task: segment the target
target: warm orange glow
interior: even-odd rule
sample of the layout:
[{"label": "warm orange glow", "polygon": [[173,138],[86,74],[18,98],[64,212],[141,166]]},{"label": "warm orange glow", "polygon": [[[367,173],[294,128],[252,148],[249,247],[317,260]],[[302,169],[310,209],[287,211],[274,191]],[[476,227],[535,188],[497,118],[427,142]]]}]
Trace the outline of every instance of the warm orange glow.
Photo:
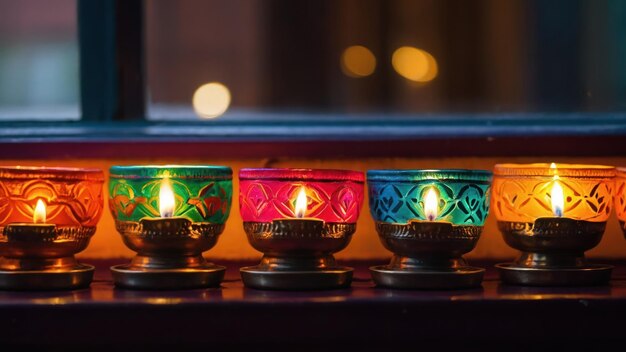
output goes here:
[{"label": "warm orange glow", "polygon": [[161,182],[160,190],[159,195],[159,211],[162,218],[172,217],[174,213],[175,207],[175,198],[173,190],[170,181],[168,177],[164,177]]},{"label": "warm orange glow", "polygon": [[192,101],[193,107],[197,115],[204,118],[215,118],[225,113],[229,106],[231,101],[231,95],[229,89],[221,83],[213,82],[200,86],[194,93]]},{"label": "warm orange glow", "polygon": [[295,202],[295,213],[297,218],[304,218],[306,214],[307,208],[307,201],[308,203],[305,187],[303,187],[305,186],[301,187]]},{"label": "warm orange glow", "polygon": [[426,218],[430,221],[434,221],[438,215],[438,205],[439,201],[438,196],[434,188],[432,186],[427,192],[424,198],[424,210]]},{"label": "warm orange glow", "polygon": [[46,206],[42,199],[38,199],[34,210],[33,219],[33,223],[46,223]]},{"label": "warm orange glow", "polygon": [[342,70],[347,76],[356,78],[369,76],[375,71],[376,65],[376,59],[373,53],[368,48],[358,45],[352,46],[345,49],[341,57],[341,66]]},{"label": "warm orange glow", "polygon": [[392,65],[397,73],[407,79],[416,82],[428,82],[434,79],[438,73],[438,66],[434,57],[429,53],[423,50],[413,47],[405,46],[397,49],[392,56]]}]

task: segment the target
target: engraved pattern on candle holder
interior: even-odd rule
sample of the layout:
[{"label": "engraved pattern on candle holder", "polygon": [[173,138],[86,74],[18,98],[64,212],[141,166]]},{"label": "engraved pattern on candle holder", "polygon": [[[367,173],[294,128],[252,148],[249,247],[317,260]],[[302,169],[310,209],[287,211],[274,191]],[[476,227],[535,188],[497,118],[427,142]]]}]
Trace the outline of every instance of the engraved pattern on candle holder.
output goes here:
[{"label": "engraved pattern on candle holder", "polygon": [[244,231],[255,238],[271,238],[294,239],[296,240],[302,238],[343,238],[352,234],[356,231],[356,224],[340,223],[324,223],[322,232],[312,231],[289,231],[275,223],[244,222]]},{"label": "engraved pattern on candle holder", "polygon": [[363,199],[363,192],[358,190],[358,185],[350,183],[345,184],[339,183],[324,183],[318,184],[308,181],[295,181],[288,183],[277,181],[251,181],[245,180],[240,183],[241,190],[240,195],[240,202],[242,217],[271,221],[271,219],[296,217],[293,201],[296,197],[301,187],[307,187],[307,217],[324,219],[330,222],[354,222],[358,216]]},{"label": "engraved pattern on candle holder", "polygon": [[[527,177],[522,174],[518,177],[510,176],[499,176],[494,178],[493,186],[494,212],[498,219],[519,222],[533,222],[537,217],[552,216],[550,193],[554,182],[553,177],[549,175],[542,177],[537,176]],[[608,220],[612,210],[613,180],[609,177],[593,178],[589,177],[569,178],[562,176],[558,180],[566,193],[564,209],[568,217],[584,220],[600,222]]]},{"label": "engraved pattern on candle holder", "polygon": [[[176,199],[177,206],[175,210],[174,216],[184,216],[195,222],[224,223],[229,216],[232,196],[232,181],[228,179],[222,179],[212,180],[210,175],[192,177],[174,176],[169,177]],[[110,196],[109,203],[110,211],[116,219],[131,221],[137,221],[145,217],[159,217],[158,198],[162,175],[149,178],[124,178],[124,175],[112,175],[109,187]]]},{"label": "engraved pattern on candle holder", "polygon": [[[212,237],[221,234],[225,228],[225,224],[201,223],[190,223],[189,228],[180,228],[175,235],[170,234],[166,237],[175,238],[177,237],[184,238],[188,237],[193,238]],[[164,237],[163,234],[157,231],[145,229],[143,225],[139,222],[127,221],[122,221],[116,220],[115,223],[117,231],[127,236],[134,236],[147,239],[158,239]]]},{"label": "engraved pattern on candle holder", "polygon": [[[38,199],[45,199],[47,210],[47,223],[83,226],[95,226],[101,216],[104,202],[102,192],[103,178],[90,180],[76,180],[72,179],[46,180],[39,179],[29,180],[25,174],[19,177],[8,174],[3,174],[0,170],[0,224],[6,224],[10,222],[19,223],[28,223],[32,221],[35,206]],[[32,177],[40,177],[36,175]]]},{"label": "engraved pattern on candle holder", "polygon": [[469,240],[476,241],[480,238],[483,228],[482,226],[452,226],[452,232],[425,232],[421,231],[410,224],[397,224],[381,222],[375,222],[376,229],[380,236],[384,238],[390,238],[420,240],[460,240],[458,241]]},{"label": "engraved pattern on candle holder", "polygon": [[424,205],[422,199],[429,188],[434,187],[438,189],[441,213],[438,219],[459,224],[461,223],[483,225],[489,212],[489,182],[447,181],[441,181],[429,179],[425,179],[409,183],[405,182],[383,182],[369,181],[370,211],[376,220],[392,223],[406,223],[413,219],[425,220]]}]

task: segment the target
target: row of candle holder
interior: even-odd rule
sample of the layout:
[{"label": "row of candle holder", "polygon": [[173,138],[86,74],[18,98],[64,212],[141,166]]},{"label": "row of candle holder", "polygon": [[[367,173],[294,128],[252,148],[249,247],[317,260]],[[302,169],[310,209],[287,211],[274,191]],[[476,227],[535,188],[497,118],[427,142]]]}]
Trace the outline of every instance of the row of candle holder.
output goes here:
[{"label": "row of candle holder", "polygon": [[[370,268],[373,280],[379,286],[410,289],[446,289],[475,287],[481,285],[484,269],[469,266],[462,256],[472,250],[479,240],[491,202],[506,244],[523,252],[515,262],[497,265],[504,283],[541,286],[604,284],[610,279],[612,266],[587,263],[583,254],[600,242],[614,202],[623,229],[626,218],[626,169],[595,165],[497,164],[493,173],[485,170],[371,170],[367,172],[370,209],[381,243],[394,254],[389,264]],[[226,268],[206,261],[202,254],[215,245],[229,215],[232,196],[232,169],[221,166],[167,166],[113,166],[110,170],[108,204],[124,243],[137,254],[130,263],[110,267],[116,286],[134,289],[174,289],[219,286]],[[311,169],[242,169],[239,174],[239,201],[244,230],[251,245],[264,254],[258,266],[241,268],[242,283],[251,288],[292,290],[341,288],[350,286],[353,269],[337,265],[333,255],[346,247],[355,231],[364,196],[365,175],[358,171]],[[73,255],[86,248],[102,213],[104,173],[96,169],[20,167],[0,167],[0,289],[70,289],[89,286],[95,267],[77,262]],[[492,187],[494,200],[489,201]]]}]

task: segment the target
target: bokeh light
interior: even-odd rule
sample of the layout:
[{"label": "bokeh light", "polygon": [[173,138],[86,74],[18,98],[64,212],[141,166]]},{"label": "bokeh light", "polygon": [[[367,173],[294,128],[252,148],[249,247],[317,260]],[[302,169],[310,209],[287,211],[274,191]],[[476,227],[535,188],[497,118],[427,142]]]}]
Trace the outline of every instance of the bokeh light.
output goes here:
[{"label": "bokeh light", "polygon": [[376,59],[373,53],[368,48],[358,45],[352,46],[345,49],[341,56],[341,67],[344,74],[350,77],[357,78],[369,76],[375,71],[376,65]]},{"label": "bokeh light", "polygon": [[231,100],[231,95],[229,89],[223,84],[216,82],[212,82],[200,86],[194,93],[192,101],[193,107],[197,115],[203,118],[214,118],[223,114],[229,107]]},{"label": "bokeh light", "polygon": [[437,63],[434,57],[426,51],[417,48],[406,46],[404,46],[397,49],[392,56],[392,65],[394,69],[398,74],[407,79],[416,82],[428,82],[432,80],[437,76],[438,70]]}]

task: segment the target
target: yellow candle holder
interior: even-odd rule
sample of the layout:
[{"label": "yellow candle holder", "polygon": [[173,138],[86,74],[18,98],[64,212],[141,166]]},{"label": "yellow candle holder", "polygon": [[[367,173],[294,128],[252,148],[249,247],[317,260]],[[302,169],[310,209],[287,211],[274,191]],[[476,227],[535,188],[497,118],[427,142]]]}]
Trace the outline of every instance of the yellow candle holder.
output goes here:
[{"label": "yellow candle holder", "polygon": [[606,224],[611,212],[615,172],[615,168],[610,166],[558,164],[499,164],[495,166],[493,186],[493,200],[492,209],[498,221],[498,227],[508,245],[523,252],[513,263],[497,264],[503,283],[538,286],[573,286],[605,284],[609,281],[612,269],[611,265],[591,264],[585,260],[584,252],[596,246],[602,238]]}]

